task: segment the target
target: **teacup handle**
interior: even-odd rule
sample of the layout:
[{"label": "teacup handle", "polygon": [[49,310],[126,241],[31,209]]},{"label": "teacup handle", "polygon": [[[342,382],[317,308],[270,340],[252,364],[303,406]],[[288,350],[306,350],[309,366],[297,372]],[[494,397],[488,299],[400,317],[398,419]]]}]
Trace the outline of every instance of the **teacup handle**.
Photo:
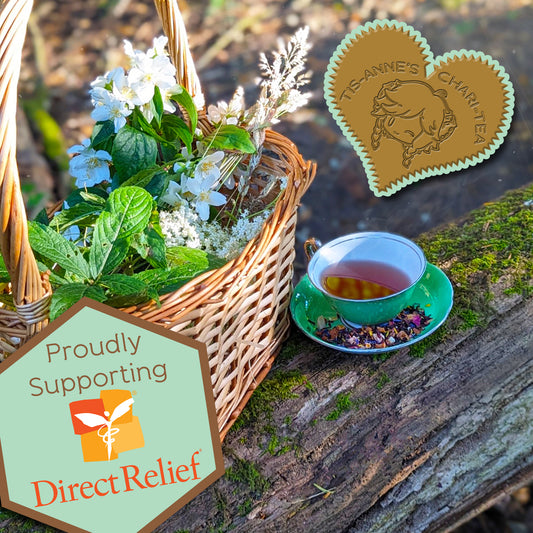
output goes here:
[{"label": "teacup handle", "polygon": [[312,238],[307,239],[304,244],[304,250],[307,257],[308,261],[310,261],[312,257],[316,252],[322,245],[322,244],[319,240],[314,238],[315,237],[310,237]]}]

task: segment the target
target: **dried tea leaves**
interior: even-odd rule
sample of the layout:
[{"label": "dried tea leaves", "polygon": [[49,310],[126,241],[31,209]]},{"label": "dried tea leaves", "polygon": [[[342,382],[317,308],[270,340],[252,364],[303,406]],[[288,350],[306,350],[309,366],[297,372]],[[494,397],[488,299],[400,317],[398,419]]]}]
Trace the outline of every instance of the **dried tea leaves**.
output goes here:
[{"label": "dried tea leaves", "polygon": [[321,316],[317,318],[315,335],[322,340],[331,344],[351,349],[375,349],[388,348],[406,343],[421,333],[425,327],[429,325],[432,319],[419,305],[415,304],[404,309],[393,319],[381,324],[369,326],[351,327],[343,324],[333,325],[336,320],[327,319]]}]

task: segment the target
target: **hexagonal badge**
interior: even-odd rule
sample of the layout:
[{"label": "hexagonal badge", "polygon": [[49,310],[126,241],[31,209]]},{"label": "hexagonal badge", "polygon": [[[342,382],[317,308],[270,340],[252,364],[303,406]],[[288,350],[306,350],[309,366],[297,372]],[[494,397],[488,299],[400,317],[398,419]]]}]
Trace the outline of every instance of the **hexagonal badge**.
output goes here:
[{"label": "hexagonal badge", "polygon": [[148,532],[174,513],[222,475],[224,468],[205,345],[84,297],[0,365],[0,455],[0,494],[2,506],[67,531],[113,532]]}]

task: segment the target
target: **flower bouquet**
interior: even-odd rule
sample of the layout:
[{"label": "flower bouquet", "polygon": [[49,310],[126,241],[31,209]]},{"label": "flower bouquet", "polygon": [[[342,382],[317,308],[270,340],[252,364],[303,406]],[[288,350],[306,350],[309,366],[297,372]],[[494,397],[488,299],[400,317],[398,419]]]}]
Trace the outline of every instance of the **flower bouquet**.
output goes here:
[{"label": "flower bouquet", "polygon": [[[314,166],[304,162],[290,141],[268,129],[282,115],[303,105],[309,97],[299,90],[306,83],[305,58],[308,48],[306,30],[299,30],[286,45],[282,43],[271,64],[263,54],[259,63],[264,76],[258,101],[247,109],[242,88],[238,88],[230,101],[206,107],[188,47],[183,22],[175,1],[155,0],[167,37],[157,37],[147,51],[137,50],[126,40],[124,46],[130,69],[117,68],[94,80],[90,89],[95,124],[91,137],[70,148],[70,170],[77,186],[56,211],[41,213],[27,224],[21,202],[14,156],[14,142],[10,120],[16,106],[16,85],[20,52],[31,1],[7,1],[1,15],[2,44],[8,51],[2,58],[2,89],[5,94],[2,110],[2,204],[4,224],[2,238],[4,292],[0,312],[0,330],[3,352],[9,353],[84,296],[90,297],[207,343],[220,430],[223,436],[271,364],[287,329],[297,203],[314,177]],[[18,28],[16,36],[5,28]]]}]

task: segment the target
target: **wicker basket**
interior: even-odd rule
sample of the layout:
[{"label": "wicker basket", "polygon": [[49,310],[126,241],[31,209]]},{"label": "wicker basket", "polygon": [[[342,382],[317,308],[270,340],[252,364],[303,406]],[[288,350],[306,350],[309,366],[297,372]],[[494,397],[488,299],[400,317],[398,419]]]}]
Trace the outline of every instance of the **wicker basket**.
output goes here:
[{"label": "wicker basket", "polygon": [[[129,313],[207,343],[220,434],[223,438],[255,389],[269,370],[289,327],[289,311],[297,204],[315,176],[315,165],[304,161],[294,145],[286,138],[272,131],[267,131],[260,166],[271,173],[288,176],[287,186],[278,201],[274,211],[264,224],[259,235],[250,242],[240,256],[223,267],[203,274],[173,293],[162,296],[160,308],[151,302],[124,310]],[[0,347],[4,354],[10,354],[28,339],[46,326],[51,290],[47,279],[39,271],[28,241],[26,220],[15,157],[15,116],[17,105],[17,86],[23,42],[32,4],[32,0],[3,0],[0,16],[0,130],[1,242],[2,252],[11,280],[14,310],[0,306]],[[193,95],[202,94],[189,50],[184,25],[175,0],[154,0],[170,43],[169,49],[177,70],[178,81]],[[202,127],[208,129],[208,122],[203,120]]]}]

